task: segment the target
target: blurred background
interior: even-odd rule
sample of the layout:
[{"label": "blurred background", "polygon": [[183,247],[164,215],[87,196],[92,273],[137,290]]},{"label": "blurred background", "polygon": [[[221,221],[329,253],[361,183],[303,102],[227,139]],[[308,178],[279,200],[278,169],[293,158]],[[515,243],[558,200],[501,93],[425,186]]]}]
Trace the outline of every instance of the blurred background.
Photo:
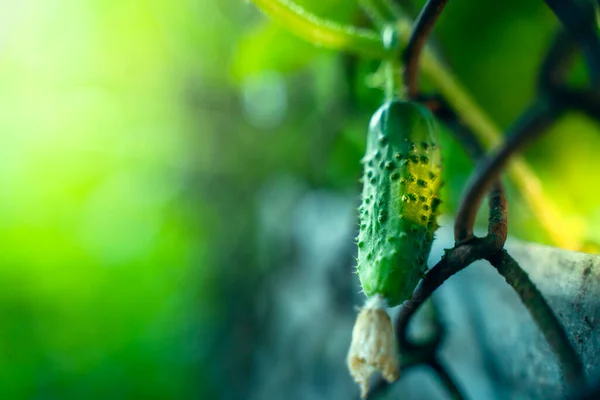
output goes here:
[{"label": "blurred background", "polygon": [[[243,0],[88,0],[29,0],[0,3],[0,399],[282,399],[345,399],[357,394],[343,363],[356,310],[362,300],[353,273],[360,166],[368,120],[382,100],[381,92],[367,84],[378,63],[318,48],[291,35]],[[535,95],[536,70],[558,24],[541,0],[483,2],[453,0],[434,31],[438,51],[477,100],[501,127],[506,128]],[[600,143],[599,126],[579,114],[569,114],[525,154],[549,195],[567,217],[585,217],[590,241],[600,241],[599,186],[589,184],[600,172],[596,151]],[[445,157],[444,214],[453,215],[472,165],[446,130],[439,134]],[[345,23],[368,25],[355,0],[296,0],[317,15]],[[517,193],[509,188],[511,235],[526,240],[548,243]],[[407,2],[406,11],[414,16],[423,2]],[[580,66],[572,78],[577,82],[586,72]]]}]

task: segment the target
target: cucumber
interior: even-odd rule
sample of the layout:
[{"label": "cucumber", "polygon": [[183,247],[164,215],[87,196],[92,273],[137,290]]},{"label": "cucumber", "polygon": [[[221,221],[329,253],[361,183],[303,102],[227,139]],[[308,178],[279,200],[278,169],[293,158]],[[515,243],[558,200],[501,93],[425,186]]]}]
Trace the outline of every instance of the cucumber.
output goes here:
[{"label": "cucumber", "polygon": [[426,269],[426,264],[436,229],[439,201],[441,160],[440,150],[435,137],[435,122],[430,112],[423,106],[414,102],[395,100],[384,103],[374,114],[370,122],[367,140],[366,153],[363,159],[363,179],[362,203],[359,208],[360,218],[360,231],[357,238],[358,250],[358,262],[357,271],[364,293],[369,297],[377,295],[382,297],[391,308],[409,298]]},{"label": "cucumber", "polygon": [[360,385],[363,399],[367,397],[370,376],[378,370],[387,382],[398,380],[400,369],[399,354],[391,322],[385,308],[397,305],[409,298],[426,269],[426,264],[436,230],[440,189],[441,153],[435,137],[435,125],[433,117],[425,107],[413,102],[395,100],[384,103],[371,118],[367,139],[366,153],[363,159],[363,179],[362,203],[359,208],[360,218],[360,230],[357,240],[358,247],[357,272],[362,288],[368,299],[358,315],[352,334],[352,340],[347,358],[347,365],[354,380]]}]

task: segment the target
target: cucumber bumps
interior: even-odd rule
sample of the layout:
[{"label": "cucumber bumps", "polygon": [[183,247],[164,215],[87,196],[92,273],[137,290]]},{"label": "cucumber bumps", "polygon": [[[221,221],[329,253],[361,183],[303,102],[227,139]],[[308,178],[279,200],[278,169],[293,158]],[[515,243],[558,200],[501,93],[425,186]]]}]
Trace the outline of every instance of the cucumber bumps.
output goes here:
[{"label": "cucumber bumps", "polygon": [[360,208],[360,232],[358,238],[358,275],[366,296],[382,295],[388,306],[395,306],[408,299],[426,268],[426,264],[437,225],[437,209],[440,202],[438,196],[441,185],[440,172],[441,154],[434,137],[434,121],[429,111],[418,103],[401,101],[390,101],[382,105],[373,116],[369,128],[366,153],[362,161],[364,165],[362,204]]},{"label": "cucumber bumps", "polygon": [[433,117],[427,109],[416,103],[396,100],[387,102],[376,111],[371,120],[367,140],[366,154],[362,161],[364,167],[362,201],[360,208],[360,232],[358,238],[358,263],[357,272],[364,292],[368,299],[358,316],[353,330],[351,346],[347,358],[347,363],[352,376],[361,387],[363,398],[367,394],[369,376],[379,370],[389,383],[399,378],[399,366],[398,353],[390,319],[385,310],[385,306],[394,306],[409,298],[426,269],[426,264],[437,225],[436,218],[439,201],[441,158],[440,151],[435,139],[435,129]]}]

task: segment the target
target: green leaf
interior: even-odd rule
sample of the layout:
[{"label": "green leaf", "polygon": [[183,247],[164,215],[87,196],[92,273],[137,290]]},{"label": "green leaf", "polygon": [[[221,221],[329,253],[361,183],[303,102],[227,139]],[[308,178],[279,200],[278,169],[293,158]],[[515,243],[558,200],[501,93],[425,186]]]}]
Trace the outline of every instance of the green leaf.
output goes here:
[{"label": "green leaf", "polygon": [[234,79],[238,82],[265,71],[276,71],[282,73],[289,73],[307,66],[314,57],[324,50],[318,48],[279,27],[272,23],[268,22],[260,25],[251,32],[243,37],[238,46],[235,57],[232,63],[232,72]]},{"label": "green leaf", "polygon": [[366,57],[383,58],[389,56],[390,52],[384,48],[380,35],[372,30],[357,28],[351,25],[340,24],[333,20],[319,16],[295,3],[288,0],[252,0],[262,11],[290,31],[316,45],[359,54]]}]

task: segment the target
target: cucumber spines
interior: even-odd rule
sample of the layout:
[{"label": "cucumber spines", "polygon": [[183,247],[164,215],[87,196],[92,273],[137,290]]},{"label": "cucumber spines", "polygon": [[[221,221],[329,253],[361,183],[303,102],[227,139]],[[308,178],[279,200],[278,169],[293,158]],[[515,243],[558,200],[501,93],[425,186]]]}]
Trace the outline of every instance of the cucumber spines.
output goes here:
[{"label": "cucumber spines", "polygon": [[435,137],[435,127],[433,118],[428,110],[415,102],[392,101],[384,104],[374,114],[369,127],[366,153],[362,163],[364,168],[362,202],[360,209],[360,225],[358,259],[358,274],[365,294],[370,297],[377,294],[382,295],[390,306],[398,305],[411,294],[426,267],[434,232],[437,227],[436,219],[440,181],[440,152]]}]

